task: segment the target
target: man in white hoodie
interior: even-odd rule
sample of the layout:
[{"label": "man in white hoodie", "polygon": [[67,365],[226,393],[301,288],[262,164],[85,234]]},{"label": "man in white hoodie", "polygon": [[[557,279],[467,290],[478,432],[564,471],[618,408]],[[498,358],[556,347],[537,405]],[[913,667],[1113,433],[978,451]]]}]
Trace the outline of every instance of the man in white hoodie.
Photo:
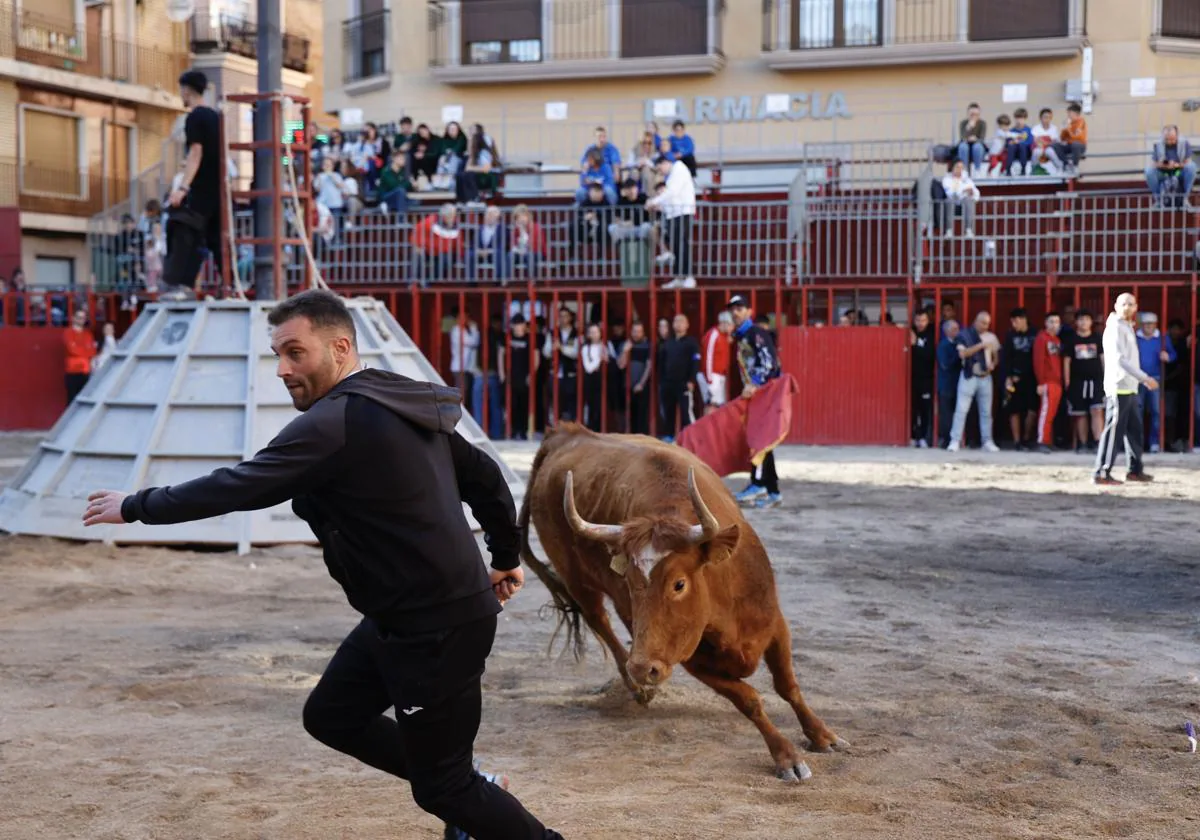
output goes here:
[{"label": "man in white hoodie", "polygon": [[1138,390],[1140,385],[1153,392],[1158,389],[1158,381],[1141,370],[1139,363],[1139,351],[1134,325],[1137,308],[1136,298],[1131,293],[1123,293],[1117,298],[1113,312],[1108,317],[1102,340],[1104,367],[1105,425],[1099,443],[1093,481],[1097,485],[1118,485],[1122,483],[1110,475],[1115,462],[1117,441],[1123,441],[1128,464],[1127,482],[1148,482],[1153,479],[1143,470],[1142,455],[1144,433]]},{"label": "man in white hoodie", "polygon": [[670,246],[676,257],[675,279],[663,285],[664,289],[687,288],[696,288],[696,282],[692,266],[691,241],[692,221],[696,211],[696,200],[695,183],[691,172],[683,162],[660,155],[656,162],[659,174],[665,178],[665,190],[646,202],[646,207],[659,209],[667,221],[668,238]]}]

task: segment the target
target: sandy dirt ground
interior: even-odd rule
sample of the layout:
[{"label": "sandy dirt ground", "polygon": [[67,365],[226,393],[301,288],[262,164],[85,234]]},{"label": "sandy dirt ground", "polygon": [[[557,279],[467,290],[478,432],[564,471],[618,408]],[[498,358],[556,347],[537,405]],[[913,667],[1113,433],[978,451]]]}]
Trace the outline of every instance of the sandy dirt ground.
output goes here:
[{"label": "sandy dirt ground", "polygon": [[[852,746],[845,754],[809,756],[814,778],[799,786],[776,781],[764,743],[747,719],[680,670],[647,710],[607,685],[616,673],[593,639],[583,664],[545,656],[553,624],[538,617],[548,593],[534,580],[506,611],[485,681],[485,712],[478,748],[488,768],[510,773],[513,793],[568,838],[799,838],[921,840],[972,838],[1196,838],[1200,833],[1200,755],[1188,754],[1181,723],[1200,719],[1200,541],[1197,537],[1200,461],[1179,456],[1151,458],[1156,484],[1100,493],[1087,482],[1088,461],[1073,456],[991,455],[863,449],[791,449],[781,454],[785,507],[749,515],[771,552],[785,611],[793,628],[799,677],[811,706]],[[357,621],[312,548],[296,547],[237,555],[143,548],[121,549],[6,536],[0,542],[0,834],[3,840],[401,840],[440,837],[438,823],[415,808],[404,784],[322,747],[300,728],[301,706],[339,640]],[[801,746],[800,727],[761,669],[754,679],[774,720]],[[10,478],[36,438],[0,437],[0,482]],[[515,469],[528,470],[532,448],[505,449]]]}]

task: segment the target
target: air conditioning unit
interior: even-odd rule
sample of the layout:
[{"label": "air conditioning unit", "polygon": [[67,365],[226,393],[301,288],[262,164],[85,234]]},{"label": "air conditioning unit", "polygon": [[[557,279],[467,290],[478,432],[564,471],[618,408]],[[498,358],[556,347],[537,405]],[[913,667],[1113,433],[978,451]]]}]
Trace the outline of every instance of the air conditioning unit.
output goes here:
[{"label": "air conditioning unit", "polygon": [[[1083,83],[1082,79],[1069,79],[1065,81],[1065,94],[1064,98],[1066,102],[1082,103],[1084,94]],[[1094,80],[1091,83],[1091,92],[1094,99],[1099,97],[1100,91],[1100,84]]]}]

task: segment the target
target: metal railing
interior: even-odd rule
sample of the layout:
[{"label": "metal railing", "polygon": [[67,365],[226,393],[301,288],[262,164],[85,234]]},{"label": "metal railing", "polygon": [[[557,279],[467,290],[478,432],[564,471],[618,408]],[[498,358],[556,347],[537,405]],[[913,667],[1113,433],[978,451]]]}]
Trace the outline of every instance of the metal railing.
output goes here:
[{"label": "metal railing", "polygon": [[428,62],[430,67],[633,59],[672,56],[705,56],[719,53],[725,4],[716,0],[566,0],[545,5],[527,0],[478,0],[469,3],[432,1],[427,4]]},{"label": "metal railing", "polygon": [[965,2],[932,2],[926,0],[768,0],[764,5],[763,50],[810,50],[918,45],[962,44],[992,41],[1062,38],[1086,35],[1087,0],[1046,0],[1035,15],[1016,13],[1006,4],[980,0]]},{"label": "metal railing", "polygon": [[130,188],[130,179],[106,175],[98,171],[49,167],[31,162],[0,159],[0,205],[17,207],[26,212],[90,216],[110,205],[127,199]]},{"label": "metal railing", "polygon": [[343,39],[343,82],[348,84],[370,78],[385,76],[390,72],[390,49],[392,35],[389,10],[383,10],[343,21],[342,25]]},{"label": "metal railing", "polygon": [[[257,44],[258,28],[256,22],[247,20],[240,16],[207,9],[199,9],[190,21],[192,50],[198,53],[227,52],[253,59],[257,58]],[[309,39],[285,31],[282,36],[283,50],[283,67],[306,73],[311,71],[310,58],[311,44]]]},{"label": "metal railing", "polygon": [[12,21],[12,26],[0,25],[0,56],[89,76],[172,91],[176,89],[178,76],[187,66],[188,56],[185,50],[175,51],[174,45],[153,44],[116,36],[95,26],[58,20],[21,9],[17,10],[10,4],[0,2],[0,21]]}]

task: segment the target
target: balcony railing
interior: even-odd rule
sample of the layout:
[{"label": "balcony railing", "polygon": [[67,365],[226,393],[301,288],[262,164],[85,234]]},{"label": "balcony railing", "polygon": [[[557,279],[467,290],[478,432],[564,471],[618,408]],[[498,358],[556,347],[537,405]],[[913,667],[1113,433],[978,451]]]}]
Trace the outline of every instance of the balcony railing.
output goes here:
[{"label": "balcony railing", "polygon": [[111,204],[128,199],[130,186],[128,178],[107,176],[100,172],[51,167],[27,161],[10,160],[0,160],[0,206],[16,206],[27,212],[81,216],[91,216]]},{"label": "balcony railing", "polygon": [[[896,0],[768,0],[764,6],[764,51],[818,51],[851,48],[857,49],[992,44],[1000,42],[1032,42],[1082,38],[1086,27],[1086,0]],[[994,58],[998,50],[1014,51],[1011,46],[982,52],[981,58]],[[936,53],[925,57],[935,59]]]},{"label": "balcony railing", "polygon": [[[707,59],[720,57],[724,3],[719,0],[562,0],[547,5],[538,0],[475,0],[471,2],[432,0],[427,5],[428,65],[436,70],[474,71],[480,81],[515,78],[522,68],[543,78],[568,72],[567,65],[576,64],[584,75],[604,75],[621,64],[642,63],[634,72],[654,71],[659,64],[663,71],[681,72],[704,71],[715,69]],[[467,80],[461,72],[454,77]]]},{"label": "balcony railing", "polygon": [[383,10],[343,21],[343,38],[344,82],[348,84],[378,77],[386,77],[390,71],[390,10]]},{"label": "balcony railing", "polygon": [[39,66],[69,71],[88,76],[174,91],[179,74],[187,67],[187,53],[173,50],[173,45],[146,44],[139,41],[116,37],[102,30],[100,8],[87,8],[85,23],[61,21],[0,2],[0,56]]},{"label": "balcony railing", "polygon": [[[252,59],[257,58],[257,24],[239,16],[208,10],[198,10],[191,20],[191,46],[195,53],[215,53],[226,52]],[[311,70],[310,54],[311,46],[309,39],[285,31],[283,35],[283,67],[307,74]]]}]

